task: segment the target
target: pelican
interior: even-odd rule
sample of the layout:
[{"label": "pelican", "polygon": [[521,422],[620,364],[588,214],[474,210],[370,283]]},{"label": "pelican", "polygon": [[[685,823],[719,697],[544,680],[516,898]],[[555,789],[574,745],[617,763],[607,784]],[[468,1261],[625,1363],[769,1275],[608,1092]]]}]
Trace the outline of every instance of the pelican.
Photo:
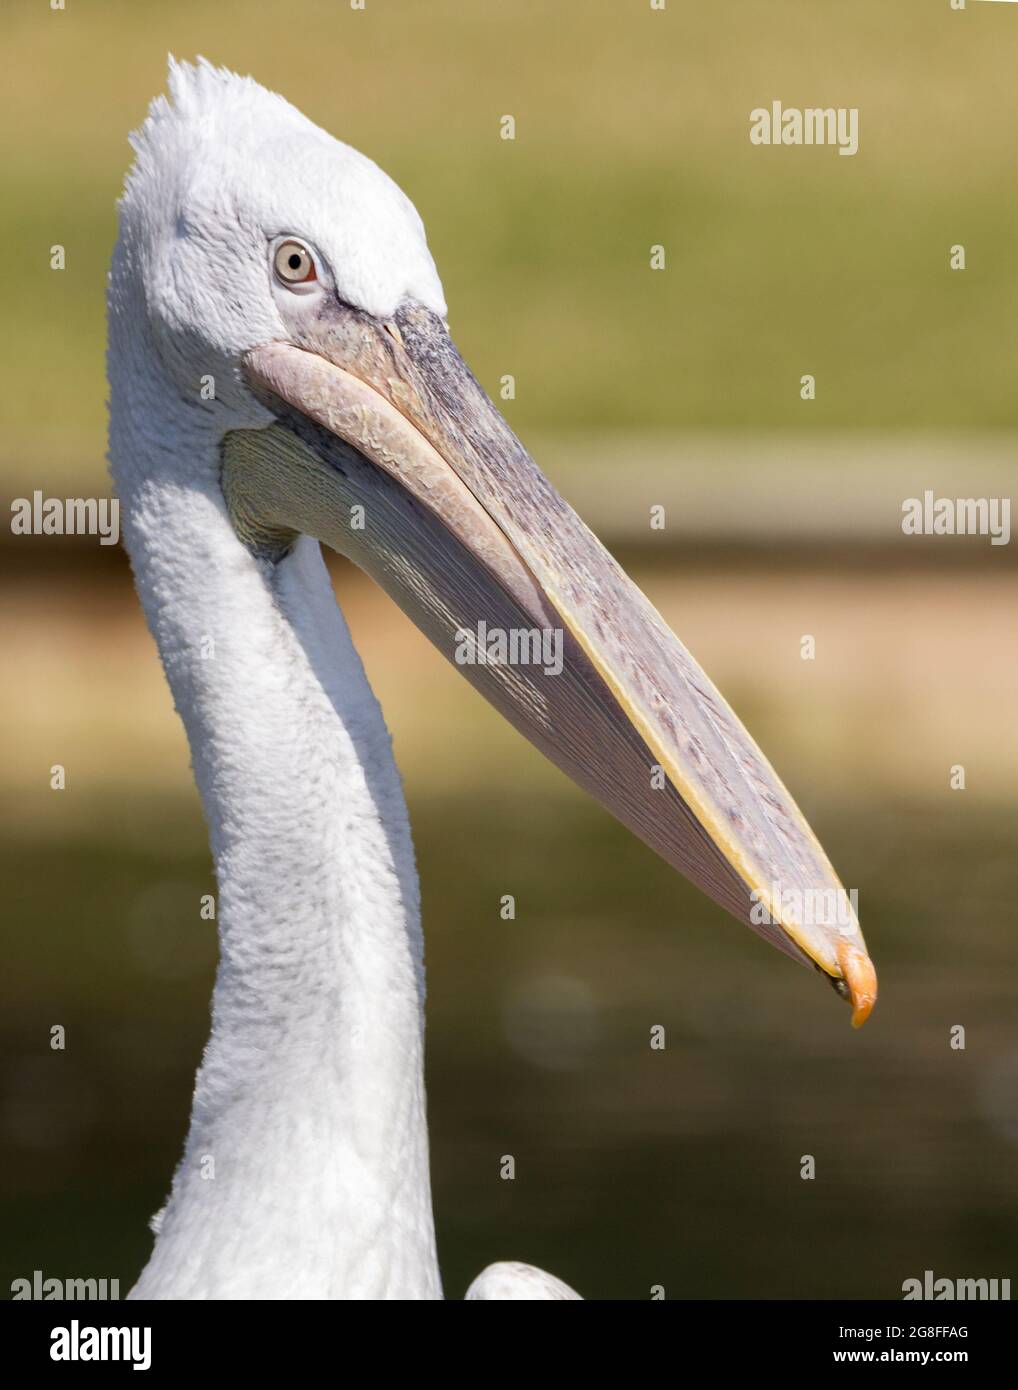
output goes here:
[{"label": "pelican", "polygon": [[[387,728],[334,597],[320,544],[346,555],[372,577],[482,694],[547,757],[729,913],[832,982],[861,1024],[875,1001],[875,977],[856,918],[833,925],[790,910],[788,894],[841,889],[833,870],[798,809],[729,706],[651,605],[538,469],[461,360],[448,330],[442,288],[415,207],[375,163],[318,128],[281,97],[227,70],[170,61],[168,86],[134,136],[108,285],[109,458],[138,593],[188,738],[217,877],[219,952],[209,1040],[196,1078],[189,1131],[134,1299],[441,1299],[433,1220],[423,1068],[424,978],[418,883],[405,802]],[[488,1267],[466,1292],[469,1299],[576,1299],[568,1285],[529,1266],[503,1261]],[[556,634],[562,662],[499,658],[478,642],[464,660],[464,634]]]}]

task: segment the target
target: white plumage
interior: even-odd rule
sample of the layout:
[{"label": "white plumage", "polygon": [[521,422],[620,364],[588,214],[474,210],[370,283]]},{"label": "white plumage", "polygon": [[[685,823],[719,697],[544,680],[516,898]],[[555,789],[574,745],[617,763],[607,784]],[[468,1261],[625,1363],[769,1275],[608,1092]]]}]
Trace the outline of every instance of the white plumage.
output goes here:
[{"label": "white plumage", "polygon": [[[264,238],[299,224],[344,272],[342,297],[384,317],[408,294],[445,313],[440,286],[415,209],[381,170],[252,81],[208,67],[170,64],[170,101],[158,99],[135,142],[137,156],[123,199],[109,294],[110,458],[136,581],[190,744],[217,870],[220,953],[210,1038],[197,1080],[188,1143],[158,1225],[154,1252],[131,1296],[174,1298],[440,1298],[431,1202],[423,1072],[423,965],[418,886],[406,808],[386,726],[333,595],[317,542],[304,537],[278,565],[255,560],[235,536],[219,485],[221,437],[230,428],[259,428],[270,418],[239,382],[236,364],[245,349],[286,333],[262,272]],[[198,321],[206,332],[190,356],[187,327]],[[202,401],[203,376],[214,377],[215,401]]]},{"label": "white plumage", "polygon": [[[373,572],[446,653],[458,622],[499,613],[560,624],[568,642],[564,674],[480,669],[465,672],[537,745],[720,902],[749,922],[748,888],[813,862],[815,844],[794,806],[705,676],[538,472],[466,372],[445,332],[443,294],[416,210],[383,171],[253,82],[210,67],[170,64],[169,99],[158,98],[134,143],[109,284],[110,461],[139,594],[188,737],[217,871],[220,953],[209,1042],[197,1077],[189,1133],[135,1298],[439,1298],[423,1076],[423,955],[418,885],[405,803],[385,724],[334,598],[318,542],[325,538]],[[858,931],[848,954],[829,934],[777,924],[765,932],[793,957],[818,966],[861,1006]],[[468,1299],[574,1299],[567,1285],[526,1265],[499,1263],[471,1284]],[[675,659],[675,739],[655,735],[642,692],[651,662]],[[568,527],[576,577],[563,593],[546,541]],[[315,274],[297,283],[277,254],[293,238]],[[367,499],[368,531],[352,531],[350,498]],[[667,793],[648,790],[659,761],[670,769]],[[740,770],[734,789],[711,759]],[[780,863],[761,858],[775,844]]]}]

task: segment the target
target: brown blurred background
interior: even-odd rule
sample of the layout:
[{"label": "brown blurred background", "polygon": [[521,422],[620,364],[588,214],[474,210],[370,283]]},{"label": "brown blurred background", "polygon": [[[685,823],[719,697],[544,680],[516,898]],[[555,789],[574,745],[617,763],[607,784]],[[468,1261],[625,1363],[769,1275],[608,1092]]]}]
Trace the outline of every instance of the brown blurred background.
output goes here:
[{"label": "brown blurred background", "polygon": [[[429,967],[429,1092],[440,1259],[452,1297],[492,1258],[521,1258],[550,1268],[590,1296],[836,1296],[898,1297],[907,1276],[1018,1276],[1018,1021],[1015,1006],[1015,543],[901,535],[901,501],[914,495],[1009,496],[1018,439],[1014,366],[1018,7],[939,0],[719,0],[652,11],[646,0],[476,3],[465,0],[269,3],[13,3],[3,13],[2,238],[5,268],[0,479],[6,497],[105,494],[103,288],[130,131],[163,85],[167,51],[247,70],[387,168],[419,206],[444,280],[456,339],[490,393],[511,372],[518,394],[502,407],[541,465],[632,572],[735,706],[798,799],[858,903],[883,990],[878,1012],[860,1035],[832,993],[723,916],[525,746],[363,578],[337,564],[337,591],[388,717],[408,791],[422,877]],[[0,532],[4,869],[2,1274],[135,1278],[183,1141],[194,1070],[206,1032],[216,940],[197,903],[214,885],[185,746],[120,553],[89,539],[14,536]],[[771,102],[860,108],[860,153],[752,147],[748,112]],[[517,895],[517,921],[499,920],[501,893]],[[517,1181],[498,1179],[504,1152],[517,1155]],[[652,1024],[668,1029],[664,1053],[648,1048]],[[817,400],[800,400],[802,374],[816,375]],[[799,1179],[801,1155],[816,1156],[816,1181]],[[48,789],[56,762],[67,767],[66,791]],[[949,270],[949,247],[961,243],[968,268]],[[517,140],[498,139],[505,113],[516,116]],[[649,269],[651,245],[666,247],[666,270]],[[66,1051],[50,1051],[53,1025],[67,1028]],[[66,270],[48,269],[55,243],[66,246]],[[666,530],[647,524],[654,504],[666,506]]]}]

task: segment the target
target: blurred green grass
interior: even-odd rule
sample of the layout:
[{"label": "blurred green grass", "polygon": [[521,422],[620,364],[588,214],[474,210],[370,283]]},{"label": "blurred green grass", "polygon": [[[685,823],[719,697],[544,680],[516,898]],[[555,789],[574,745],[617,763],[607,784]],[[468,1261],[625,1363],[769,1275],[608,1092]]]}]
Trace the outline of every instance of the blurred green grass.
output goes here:
[{"label": "blurred green grass", "polygon": [[[447,290],[454,333],[489,391],[507,371],[517,377],[517,399],[506,408],[519,430],[1011,428],[1018,424],[1009,305],[1018,297],[1013,153],[1018,132],[1018,16],[999,5],[954,12],[925,0],[844,0],[819,6],[800,0],[723,0],[653,12],[643,0],[489,4],[372,0],[361,13],[329,0],[309,0],[292,14],[271,3],[149,4],[114,0],[58,11],[17,0],[4,13],[5,119],[0,125],[0,232],[8,270],[0,365],[6,384],[0,474],[11,486],[99,477],[104,446],[104,275],[115,232],[114,203],[129,156],[126,138],[164,82],[166,53],[209,56],[280,90],[319,123],[374,156],[420,206]],[[861,146],[853,159],[822,149],[758,149],[748,142],[748,111],[777,97],[787,104],[859,105]],[[817,401],[804,405],[797,384],[806,371],[818,376]],[[517,116],[518,140],[500,141],[497,122],[505,112]],[[951,274],[947,250],[965,243],[969,269]],[[49,271],[49,247],[66,245],[67,270]],[[649,269],[649,247],[666,246],[667,270]]]}]

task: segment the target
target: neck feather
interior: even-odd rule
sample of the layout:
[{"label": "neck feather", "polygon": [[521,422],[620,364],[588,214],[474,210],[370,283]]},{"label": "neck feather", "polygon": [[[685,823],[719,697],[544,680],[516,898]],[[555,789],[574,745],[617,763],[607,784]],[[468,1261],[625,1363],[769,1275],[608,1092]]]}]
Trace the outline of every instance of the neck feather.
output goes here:
[{"label": "neck feather", "polygon": [[158,460],[143,455],[166,450],[166,431],[155,445],[125,427],[113,381],[111,454],[137,586],[188,736],[216,864],[221,955],[215,986],[211,1035],[198,1076],[186,1149],[157,1228],[155,1250],[134,1291],[136,1297],[440,1297],[431,1208],[423,1075],[423,969],[417,881],[406,810],[386,728],[338,608],[317,544],[303,537],[289,556],[275,564],[253,558],[233,533],[215,474],[216,441],[199,420],[183,447],[209,456],[183,482],[161,481]]}]

